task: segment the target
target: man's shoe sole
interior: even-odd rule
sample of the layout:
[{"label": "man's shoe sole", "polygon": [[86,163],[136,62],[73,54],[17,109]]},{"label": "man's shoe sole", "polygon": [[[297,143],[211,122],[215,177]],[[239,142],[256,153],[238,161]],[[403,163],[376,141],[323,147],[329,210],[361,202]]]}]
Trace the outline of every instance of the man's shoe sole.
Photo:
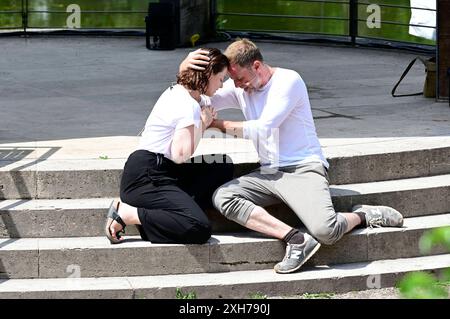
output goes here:
[{"label": "man's shoe sole", "polygon": [[281,271],[274,269],[276,273],[285,274],[296,272],[297,270],[301,268],[301,266],[305,264],[317,251],[321,246],[321,245],[322,244],[318,243],[311,253],[307,256],[306,256],[304,260],[301,264],[294,268],[290,270],[286,271]]}]

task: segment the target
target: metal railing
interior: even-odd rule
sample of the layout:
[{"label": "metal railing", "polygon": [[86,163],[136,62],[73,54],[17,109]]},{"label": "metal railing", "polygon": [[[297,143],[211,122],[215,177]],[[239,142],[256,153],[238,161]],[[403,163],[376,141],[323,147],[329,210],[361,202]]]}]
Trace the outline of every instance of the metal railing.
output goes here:
[{"label": "metal railing", "polygon": [[[374,1],[369,2],[356,0],[337,1],[317,0],[306,0],[290,1],[290,2],[313,3],[320,5],[328,5],[332,4],[345,6],[344,13],[342,16],[314,16],[285,14],[274,14],[250,12],[228,11],[218,11],[217,0],[213,1],[216,10],[214,12],[213,20],[219,20],[229,17],[237,17],[253,19],[259,18],[268,19],[277,19],[281,22],[284,19],[295,19],[299,21],[308,20],[330,21],[345,22],[347,31],[346,33],[319,32],[305,32],[297,30],[292,30],[280,28],[276,29],[272,28],[234,28],[225,27],[219,28],[219,31],[239,32],[274,33],[284,33],[322,35],[335,36],[347,38],[352,45],[356,44],[358,38],[362,39],[387,40],[402,42],[409,42],[393,37],[381,37],[363,35],[360,31],[360,24],[368,21],[362,18],[360,13],[363,6],[377,5],[380,9],[385,9],[389,8],[399,10],[408,10],[415,9],[429,11],[437,11],[432,9],[412,7],[408,5],[378,3]],[[381,19],[380,24],[386,26],[410,27],[411,26],[436,29],[436,27],[412,24],[401,21],[391,21]],[[428,45],[435,45],[430,41],[423,41],[422,43]],[[413,39],[410,43],[415,43]]]},{"label": "metal railing", "polygon": [[[113,27],[109,26],[105,27],[85,26],[81,26],[77,28],[73,28],[62,25],[54,26],[50,27],[46,26],[30,25],[30,16],[39,14],[46,15],[52,14],[61,15],[70,15],[71,13],[66,11],[52,10],[36,10],[31,8],[30,3],[33,3],[33,0],[21,0],[21,11],[14,10],[8,11],[0,11],[0,30],[12,30],[16,31],[20,30],[21,33],[25,35],[32,30],[40,30],[44,31],[49,30],[73,31],[94,30],[144,30],[145,26],[144,19],[148,12],[149,11],[117,10],[82,10],[82,14],[95,15],[113,15],[117,14],[130,15],[140,15],[139,20],[142,25],[130,26],[125,26]],[[19,24],[8,26],[1,25],[2,15],[15,15],[21,15],[21,24]],[[156,2],[158,1],[144,0],[137,0],[142,2],[146,7],[149,2]],[[74,0],[71,3],[75,3],[78,1]]]},{"label": "metal railing", "polygon": [[[222,32],[245,32],[266,33],[270,34],[277,33],[281,34],[285,33],[333,36],[344,37],[352,44],[356,44],[359,38],[398,41],[402,40],[395,37],[369,36],[361,31],[361,24],[367,21],[361,16],[362,6],[377,5],[382,9],[409,10],[413,9],[430,10],[421,8],[413,8],[409,6],[396,4],[389,4],[356,0],[308,0],[286,1],[292,3],[299,3],[323,5],[343,5],[342,16],[322,15],[313,15],[266,13],[257,12],[256,9],[245,12],[241,8],[246,2],[240,2],[233,11],[224,10],[219,11],[218,3],[227,0],[210,0],[210,8],[212,22],[211,27]],[[21,0],[21,10],[0,11],[0,23],[5,15],[20,15],[20,25],[6,26],[0,25],[0,29],[7,30],[19,30],[25,35],[32,29],[44,31],[57,30],[67,30],[76,31],[104,29],[111,30],[139,30],[143,32],[145,28],[144,18],[148,11],[130,11],[118,10],[114,11],[90,10],[83,10],[82,15],[113,15],[120,14],[130,16],[129,21],[133,21],[132,15],[141,15],[134,21],[139,21],[139,25],[132,26],[98,27],[87,24],[75,29],[62,26],[56,26],[52,27],[35,25],[30,25],[30,16],[49,15],[70,15],[67,11],[49,10],[36,10],[29,4],[34,0]],[[248,28],[236,27],[220,26],[217,22],[226,17],[255,21],[259,19],[275,21],[318,21],[328,23],[340,23],[340,30],[346,31],[338,32],[304,31],[286,28]],[[416,26],[426,28],[435,28],[421,25],[412,25],[403,21],[380,20],[381,25],[399,27]],[[150,2],[157,1],[141,0],[143,8]],[[72,4],[78,2],[74,0]]]}]

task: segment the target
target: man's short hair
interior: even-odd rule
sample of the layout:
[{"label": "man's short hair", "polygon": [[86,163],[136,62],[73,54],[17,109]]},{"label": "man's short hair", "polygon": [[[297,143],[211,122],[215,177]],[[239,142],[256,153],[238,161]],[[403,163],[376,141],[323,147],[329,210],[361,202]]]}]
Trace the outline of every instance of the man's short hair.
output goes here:
[{"label": "man's short hair", "polygon": [[228,46],[224,53],[228,58],[230,60],[230,64],[236,64],[242,67],[248,67],[252,65],[254,61],[258,60],[263,62],[263,58],[261,53],[257,46],[251,41],[245,38],[241,39],[238,39],[234,42]]}]

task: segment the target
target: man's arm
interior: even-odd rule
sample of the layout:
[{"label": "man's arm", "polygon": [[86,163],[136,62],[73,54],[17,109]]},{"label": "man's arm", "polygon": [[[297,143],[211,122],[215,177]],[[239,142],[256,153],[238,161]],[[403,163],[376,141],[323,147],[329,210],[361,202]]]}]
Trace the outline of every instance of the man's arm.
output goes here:
[{"label": "man's arm", "polygon": [[296,107],[309,107],[309,101],[306,87],[303,81],[297,73],[291,73],[291,75],[284,78],[284,82],[280,81],[275,81],[270,89],[272,94],[267,98],[263,111],[258,119],[251,120],[244,122],[243,129],[243,134],[244,138],[250,138],[262,134],[266,135],[278,129],[282,124],[290,115]]},{"label": "man's arm", "polygon": [[204,50],[200,48],[195,51],[189,53],[187,57],[182,61],[179,67],[179,71],[180,73],[189,69],[197,70],[201,71],[205,70],[205,66],[209,65],[210,58],[208,57],[209,53],[209,51]]},{"label": "man's arm", "polygon": [[243,135],[243,123],[245,122],[232,121],[228,121],[224,120],[214,119],[211,124],[210,127],[219,129],[221,131],[227,134],[237,137],[242,137]]}]

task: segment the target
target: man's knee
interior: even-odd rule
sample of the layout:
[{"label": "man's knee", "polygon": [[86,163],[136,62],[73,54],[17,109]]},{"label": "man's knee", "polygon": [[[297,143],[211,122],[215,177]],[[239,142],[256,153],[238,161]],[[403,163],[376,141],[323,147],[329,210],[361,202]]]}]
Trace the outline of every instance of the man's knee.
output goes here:
[{"label": "man's knee", "polygon": [[321,243],[327,245],[332,245],[336,243],[342,236],[339,231],[340,230],[336,227],[322,225],[324,226],[316,227],[310,230],[310,234],[314,237]]},{"label": "man's knee", "polygon": [[213,204],[216,209],[223,215],[227,218],[230,218],[231,207],[233,206],[233,203],[236,199],[236,194],[230,190],[230,189],[225,186],[226,187],[220,187],[214,192],[213,197]]},{"label": "man's knee", "polygon": [[213,203],[215,208],[226,218],[244,226],[249,217],[249,215],[253,208],[254,204],[247,200],[243,198],[241,194],[230,186],[225,185],[218,188],[213,195]]}]

